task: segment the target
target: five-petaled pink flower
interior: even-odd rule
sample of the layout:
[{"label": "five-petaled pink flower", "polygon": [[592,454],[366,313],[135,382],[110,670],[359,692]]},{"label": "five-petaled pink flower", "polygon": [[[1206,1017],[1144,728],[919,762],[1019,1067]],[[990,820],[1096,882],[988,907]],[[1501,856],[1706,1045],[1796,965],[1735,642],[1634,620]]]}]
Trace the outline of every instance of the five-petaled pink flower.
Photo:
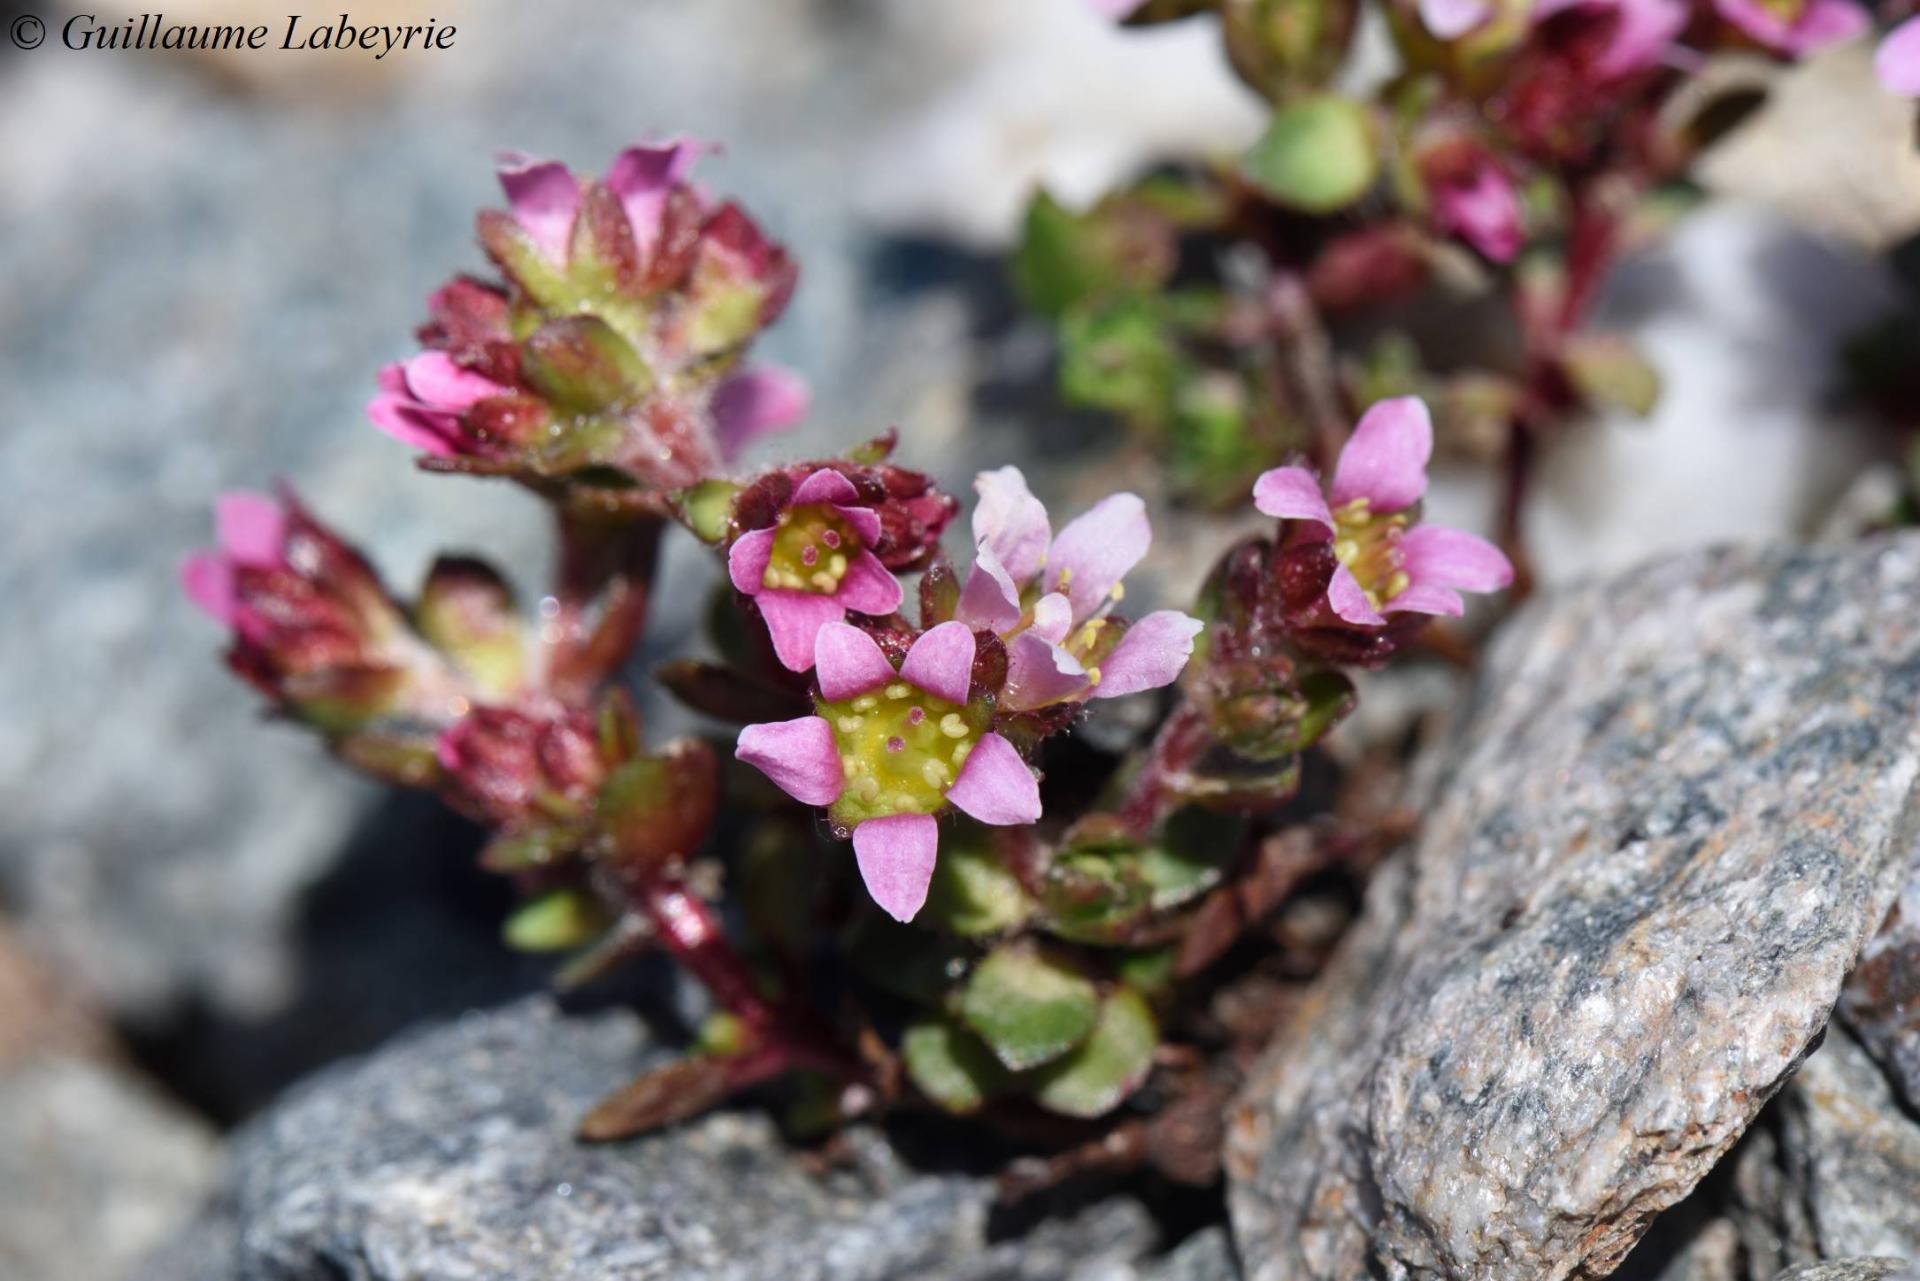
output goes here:
[{"label": "five-petaled pink flower", "polygon": [[1382,627],[1390,614],[1407,612],[1453,616],[1464,612],[1460,591],[1484,592],[1503,588],[1513,580],[1512,565],[1499,549],[1476,535],[1447,527],[1413,525],[1410,513],[1427,488],[1426,466],[1432,451],[1432,424],[1425,404],[1413,396],[1381,401],[1366,412],[1339,456],[1330,488],[1324,496],[1319,481],[1303,466],[1284,466],[1264,473],[1253,488],[1256,507],[1268,516],[1304,522],[1311,537],[1330,542],[1337,562],[1327,588],[1327,604],[1342,621],[1359,626]]},{"label": "five-petaled pink flower", "polygon": [[1878,47],[1875,58],[1876,73],[1883,86],[1895,94],[1911,98],[1920,98],[1920,17],[1912,17],[1899,24],[1883,38]]},{"label": "five-petaled pink flower", "polygon": [[974,483],[979,499],[972,519],[977,555],[955,615],[969,627],[995,632],[1008,643],[1008,676],[999,701],[1009,711],[1029,711],[1060,702],[1119,696],[1167,685],[1177,678],[1192,652],[1201,622],[1177,611],[1159,611],[1125,627],[1108,613],[1122,594],[1121,579],[1144,557],[1152,537],[1142,501],[1132,493],[1109,496],[1053,536],[1045,508],[1029,491],[1020,470],[1011,466],[980,474]]},{"label": "five-petaled pink flower", "polygon": [[902,587],[870,549],[881,535],[881,517],[870,507],[851,505],[858,495],[854,485],[841,473],[824,467],[798,482],[771,527],[747,531],[734,542],[727,559],[734,588],[754,599],[766,623],[778,659],[791,671],[805,671],[814,664],[816,634],[827,624],[843,621],[848,610],[879,617],[893,613],[903,600]]},{"label": "five-petaled pink flower", "polygon": [[1803,57],[1829,45],[1860,35],[1872,25],[1868,11],[1854,0],[1715,0],[1715,7],[1721,16],[1754,40],[1775,52],[1791,57]]},{"label": "five-petaled pink flower", "polygon": [[870,635],[845,622],[830,622],[818,629],[815,645],[816,714],[784,722],[749,725],[740,733],[735,756],[759,769],[797,801],[827,808],[834,823],[851,831],[857,864],[870,895],[897,920],[910,921],[925,901],[939,846],[936,816],[951,805],[984,824],[1029,825],[1042,815],[1037,780],[1012,744],[991,729],[991,711],[985,700],[970,699],[976,638],[966,624],[955,621],[937,625],[914,640],[897,671]]}]

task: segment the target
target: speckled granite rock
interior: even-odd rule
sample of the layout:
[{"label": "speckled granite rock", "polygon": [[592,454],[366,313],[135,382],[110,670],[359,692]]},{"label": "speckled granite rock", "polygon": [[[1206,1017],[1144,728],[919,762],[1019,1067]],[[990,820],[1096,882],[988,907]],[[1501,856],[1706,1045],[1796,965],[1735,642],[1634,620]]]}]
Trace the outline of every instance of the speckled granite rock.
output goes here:
[{"label": "speckled granite rock", "polygon": [[1916,848],[1905,887],[1882,929],[1867,946],[1860,963],[1843,990],[1839,1010],[1844,1021],[1883,1068],[1906,1108],[1920,1113],[1920,848]]},{"label": "speckled granite rock", "polygon": [[1888,1258],[1855,1258],[1796,1266],[1778,1274],[1774,1281],[1897,1281],[1912,1274],[1912,1269],[1903,1260]]},{"label": "speckled granite rock", "polygon": [[224,1179],[201,1219],[138,1274],[142,1281],[395,1281],[456,1277],[466,1281],[894,1281],[1233,1281],[1231,1254],[1218,1230],[1194,1238],[1165,1258],[1154,1258],[1155,1225],[1138,1201],[1110,1198],[1006,1239],[990,1216],[992,1185],[979,1177],[912,1170],[871,1131],[852,1134],[852,1166],[821,1175],[797,1160],[758,1112],[723,1113],[649,1140],[610,1146],[580,1146],[570,1134],[584,1107],[628,1077],[650,1053],[641,1023],[628,1014],[565,1016],[543,997],[408,1037],[362,1061],[330,1068],[244,1128],[231,1143]]},{"label": "speckled granite rock", "polygon": [[1254,1281],[1361,1277],[1514,1279],[1606,1276],[1658,1213],[1686,1195],[1780,1086],[1827,1020],[1845,974],[1893,901],[1913,831],[1911,795],[1920,764],[1920,540],[1903,537],[1840,550],[1706,553],[1670,560],[1536,604],[1505,634],[1451,743],[1422,838],[1375,882],[1355,935],[1235,1108],[1230,1143],[1231,1204],[1240,1252]]}]

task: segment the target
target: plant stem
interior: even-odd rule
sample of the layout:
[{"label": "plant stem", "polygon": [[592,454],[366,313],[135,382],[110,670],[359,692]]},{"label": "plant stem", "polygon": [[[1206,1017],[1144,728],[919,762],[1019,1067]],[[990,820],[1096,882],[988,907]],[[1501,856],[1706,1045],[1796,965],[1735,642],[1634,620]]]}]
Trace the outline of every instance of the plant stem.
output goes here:
[{"label": "plant stem", "polygon": [[546,622],[549,651],[548,676],[550,691],[565,702],[586,703],[629,657],[644,629],[665,521],[657,515],[621,516],[556,507],[560,551],[551,616]]}]

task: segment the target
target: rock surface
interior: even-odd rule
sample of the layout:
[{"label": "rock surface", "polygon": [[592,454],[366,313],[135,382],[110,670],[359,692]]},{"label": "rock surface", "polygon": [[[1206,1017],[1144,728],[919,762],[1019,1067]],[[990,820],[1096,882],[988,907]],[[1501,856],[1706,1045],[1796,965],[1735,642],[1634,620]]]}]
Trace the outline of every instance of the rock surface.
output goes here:
[{"label": "rock surface", "polygon": [[1896,1281],[1911,1274],[1911,1269],[1902,1259],[1859,1257],[1797,1266],[1779,1274],[1774,1281]]},{"label": "rock surface", "polygon": [[1356,932],[1236,1107],[1228,1153],[1235,1235],[1253,1281],[1362,1277],[1514,1279],[1606,1276],[1660,1211],[1680,1200],[1731,1146],[1798,1063],[1827,1020],[1845,974],[1892,904],[1915,832],[1911,795],[1920,764],[1920,540],[1902,537],[1843,550],[1704,553],[1668,561],[1537,604],[1504,636],[1450,745],[1419,842],[1378,876]]},{"label": "rock surface", "polygon": [[427,1277],[485,1281],[708,1281],[1149,1281],[1233,1281],[1231,1254],[1219,1230],[1196,1237],[1163,1259],[1153,1257],[1155,1225],[1138,1201],[1109,1199],[1003,1240],[989,1181],[961,1173],[914,1171],[872,1132],[851,1135],[851,1161],[826,1173],[807,1168],[760,1113],[721,1113],[649,1140],[606,1146],[580,1146],[570,1133],[584,1109],[655,1055],[638,1020],[624,1013],[565,1016],[543,997],[405,1038],[370,1058],[327,1070],[244,1128],[230,1145],[226,1174],[202,1219],[140,1272],[141,1281],[404,1281]]}]

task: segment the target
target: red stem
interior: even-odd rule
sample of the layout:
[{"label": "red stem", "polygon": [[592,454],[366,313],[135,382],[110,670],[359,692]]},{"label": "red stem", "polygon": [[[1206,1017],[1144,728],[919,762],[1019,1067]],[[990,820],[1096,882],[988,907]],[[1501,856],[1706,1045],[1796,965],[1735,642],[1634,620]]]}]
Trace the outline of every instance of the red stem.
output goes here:
[{"label": "red stem", "polygon": [[675,881],[654,879],[636,886],[635,900],[655,928],[658,937],[671,954],[708,989],[716,1002],[764,1035],[779,1021],[776,1010],[758,993],[750,973],[732,948],[708,904]]},{"label": "red stem", "polygon": [[549,622],[551,639],[548,677],[551,691],[564,701],[590,702],[596,690],[616,673],[637,643],[646,619],[664,525],[663,519],[654,515],[610,517],[595,513],[582,514],[562,508],[557,510],[560,550],[554,597],[557,612]]}]

